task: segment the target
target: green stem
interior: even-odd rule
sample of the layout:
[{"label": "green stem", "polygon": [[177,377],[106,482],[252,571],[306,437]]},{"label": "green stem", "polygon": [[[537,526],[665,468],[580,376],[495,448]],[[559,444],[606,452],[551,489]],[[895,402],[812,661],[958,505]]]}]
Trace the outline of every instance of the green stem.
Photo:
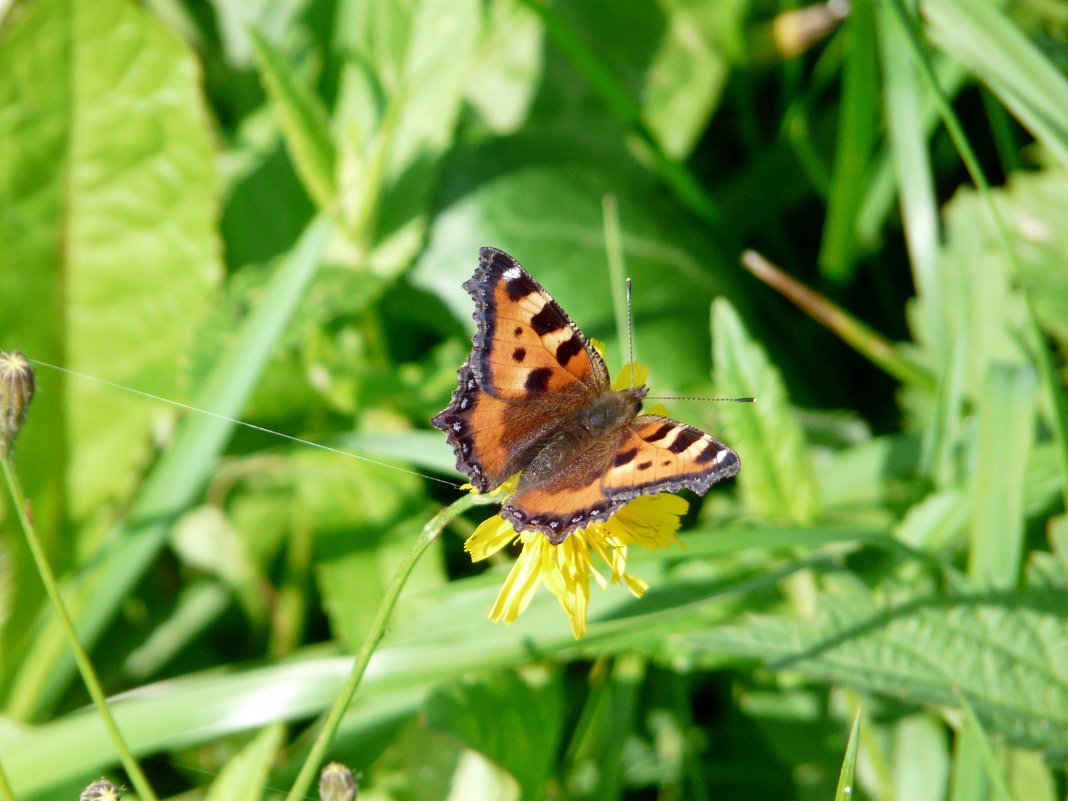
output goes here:
[{"label": "green stem", "polygon": [[923,368],[902,357],[888,340],[831,301],[790,276],[757,252],[749,250],[742,253],[741,262],[750,272],[786,297],[889,375],[903,383],[918,387],[932,394],[936,388],[935,379]]},{"label": "green stem", "polygon": [[[112,715],[96,672],[78,637],[67,608],[58,589],[56,581],[29,517],[23,492],[14,470],[11,457],[8,453],[0,456],[0,463],[30,550],[50,600],[58,615],[82,678],[110,736],[124,768],[140,798],[146,801],[158,801],[156,795],[126,743]],[[1,783],[8,790],[6,780]]]},{"label": "green stem", "polygon": [[394,608],[405,584],[419,558],[449,522],[468,509],[476,505],[491,503],[498,500],[489,495],[467,494],[441,511],[426,524],[399,566],[381,602],[371,628],[362,645],[346,683],[323,722],[322,727],[294,783],[286,797],[286,801],[300,801],[305,798],[339,726],[355,695],[373,653],[382,639]]}]

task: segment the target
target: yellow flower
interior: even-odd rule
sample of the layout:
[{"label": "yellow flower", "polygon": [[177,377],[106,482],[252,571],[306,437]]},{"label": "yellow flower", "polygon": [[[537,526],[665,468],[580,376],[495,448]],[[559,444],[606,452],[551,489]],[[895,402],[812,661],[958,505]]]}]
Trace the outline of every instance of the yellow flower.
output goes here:
[{"label": "yellow flower", "polygon": [[[639,496],[605,522],[596,522],[571,534],[559,545],[553,546],[543,533],[534,531],[516,532],[510,523],[496,515],[483,522],[464,544],[473,561],[483,560],[517,539],[522,545],[522,551],[504,583],[489,616],[495,622],[503,621],[510,624],[526,609],[541,582],[556,596],[569,619],[573,636],[577,639],[585,634],[590,576],[603,588],[622,581],[635,597],[641,597],[649,587],[644,581],[626,572],[627,547],[631,544],[653,549],[681,542],[676,535],[682,514],[687,510],[687,501],[673,495],[662,494],[653,496]],[[607,579],[594,564],[594,555],[607,566]]]},{"label": "yellow flower", "polygon": [[[510,624],[526,609],[539,585],[543,584],[558,600],[568,616],[573,636],[577,639],[585,634],[591,575],[602,589],[622,581],[635,597],[641,598],[649,587],[644,581],[626,572],[627,549],[630,544],[652,549],[682,543],[676,535],[681,517],[689,509],[686,500],[670,494],[636,497],[605,522],[593,522],[585,528],[572,533],[558,545],[552,545],[544,533],[530,530],[518,532],[498,514],[480,524],[464,545],[474,562],[484,560],[510,543],[521,542],[522,550],[499,593],[489,616],[492,621]],[[648,366],[637,363],[625,365],[611,385],[616,390],[644,384],[648,376]],[[505,498],[515,492],[519,478],[518,473],[492,492],[503,502]],[[607,579],[595,565],[594,555],[607,566]],[[603,344],[593,339],[592,344],[603,357]],[[647,413],[667,414],[659,404]]]}]

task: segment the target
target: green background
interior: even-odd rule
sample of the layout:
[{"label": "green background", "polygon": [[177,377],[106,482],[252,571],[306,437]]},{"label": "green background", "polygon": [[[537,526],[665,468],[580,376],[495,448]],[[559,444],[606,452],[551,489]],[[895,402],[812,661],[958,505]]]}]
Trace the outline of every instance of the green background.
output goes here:
[{"label": "green background", "polygon": [[[265,799],[288,787],[311,743],[307,724],[333,701],[396,565],[429,517],[459,496],[454,483],[453,454],[428,419],[446,404],[471,341],[471,301],[462,289],[484,244],[508,250],[621,365],[619,298],[608,268],[605,197],[634,293],[635,344],[655,395],[756,396],[756,404],[669,402],[672,414],[713,432],[741,454],[742,474],[691,505],[680,548],[629,554],[633,571],[652,585],[640,602],[620,587],[592,591],[589,635],[575,642],[555,600],[544,590],[511,628],[485,620],[511,558],[472,567],[461,546],[486,511],[457,521],[420,561],[330,755],[361,772],[361,799],[830,799],[857,757],[852,797],[883,799],[1064,799],[1068,750],[1068,467],[1063,386],[1068,307],[1068,6],[1056,0],[857,0],[800,54],[781,50],[792,2],[457,0],[153,0],[29,0],[0,5],[0,345],[37,359],[38,392],[15,455],[36,525],[107,691],[126,694],[114,712],[161,796]],[[100,774],[126,781],[75,671],[6,495],[0,501],[0,761],[19,799],[68,799]],[[742,268],[742,249],[754,248],[819,295],[805,311]],[[230,417],[374,460],[349,458],[227,422]],[[846,748],[852,719],[861,712],[859,756]]]}]

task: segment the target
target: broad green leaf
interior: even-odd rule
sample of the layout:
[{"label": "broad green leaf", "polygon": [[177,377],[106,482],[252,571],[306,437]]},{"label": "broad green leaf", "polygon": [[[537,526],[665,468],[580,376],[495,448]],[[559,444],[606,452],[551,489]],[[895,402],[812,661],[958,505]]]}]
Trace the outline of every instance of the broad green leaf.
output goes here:
[{"label": "broad green leaf", "polygon": [[309,193],[321,210],[329,209],[337,193],[336,154],[330,134],[326,110],[311,89],[300,78],[279,50],[262,36],[254,32],[251,37],[264,83],[295,163]]},{"label": "broad green leaf", "polygon": [[[276,341],[317,268],[332,225],[319,219],[307,231],[288,260],[281,265],[255,307],[192,399],[192,405],[210,412],[186,417],[169,447],[149,474],[127,516],[111,533],[109,549],[67,584],[68,600],[82,642],[89,647],[113,618],[129,591],[140,579],[165,542],[172,522],[195,501],[235,425],[232,421],[251,392]],[[19,718],[49,708],[65,687],[74,669],[59,624],[52,616],[42,624],[23,659],[11,693],[9,712]]]},{"label": "broad green leaf", "polygon": [[257,801],[265,795],[266,780],[278,752],[283,743],[285,728],[280,724],[274,724],[267,727],[227,763],[219,775],[212,783],[205,794],[205,801]]},{"label": "broad green leaf", "polygon": [[717,391],[726,396],[755,397],[753,404],[726,404],[722,412],[727,440],[741,456],[742,468],[738,481],[751,509],[763,518],[804,523],[814,518],[819,506],[818,491],[802,431],[789,406],[787,394],[781,378],[759,344],[749,335],[737,314],[726,300],[717,298],[712,307],[712,330]]},{"label": "broad green leaf", "polygon": [[[18,469],[31,500],[38,532],[53,549],[60,574],[75,562],[79,547],[92,553],[112,516],[104,504],[125,504],[152,449],[151,431],[172,413],[100,382],[108,381],[172,397],[187,395],[188,348],[219,278],[213,151],[195,58],[177,39],[137,6],[121,0],[38,0],[9,15],[0,42],[0,167],[0,343],[42,361],[89,375],[89,379],[65,376],[43,365],[38,368],[38,396],[19,444]],[[27,643],[10,639],[12,629],[25,637],[37,612],[38,581],[16,581],[11,625],[0,642],[0,652],[22,653]],[[76,525],[94,516],[95,537],[75,540]],[[13,568],[22,576],[21,534],[13,547]],[[9,675],[14,660],[5,660],[0,672]]]},{"label": "broad green leaf", "polygon": [[468,746],[507,770],[521,786],[524,799],[544,799],[546,791],[545,784],[551,773],[563,728],[562,690],[558,682],[548,677],[528,680],[508,671],[476,680],[464,681],[442,687],[435,691],[426,702],[425,711],[429,725],[436,730],[455,735]]},{"label": "broad green leaf", "polygon": [[1064,165],[1068,165],[1068,80],[1062,72],[995,3],[966,0],[922,0],[920,7],[929,29],[938,45],[972,71],[1015,115],[1020,122]]},{"label": "broad green leaf", "polygon": [[[0,294],[5,300],[0,339],[33,357],[101,378],[171,396],[185,394],[182,358],[219,277],[218,245],[213,230],[215,216],[213,152],[201,98],[196,61],[180,42],[136,6],[121,1],[39,0],[11,17],[0,51],[0,205],[6,212],[0,221]],[[31,491],[43,469],[66,481],[68,512],[76,521],[129,492],[149,451],[148,433],[159,409],[88,380],[55,381],[55,374],[40,377],[46,389],[32,417],[55,433],[43,438],[31,422],[21,441],[24,458],[46,445],[53,454],[25,460]],[[41,498],[39,523],[52,524],[49,500]]]},{"label": "broad green leaf", "polygon": [[1057,654],[1064,648],[1067,614],[1058,592],[1041,590],[1012,593],[961,595],[949,598],[921,598],[888,606],[856,589],[841,597],[826,596],[818,617],[810,622],[775,617],[755,619],[747,625],[679,635],[673,639],[678,646],[692,648],[696,658],[726,653],[764,660],[771,669],[795,671],[811,678],[936,706],[957,706],[956,692],[966,698],[987,729],[1014,744],[1062,756],[1068,751],[1068,677]]}]

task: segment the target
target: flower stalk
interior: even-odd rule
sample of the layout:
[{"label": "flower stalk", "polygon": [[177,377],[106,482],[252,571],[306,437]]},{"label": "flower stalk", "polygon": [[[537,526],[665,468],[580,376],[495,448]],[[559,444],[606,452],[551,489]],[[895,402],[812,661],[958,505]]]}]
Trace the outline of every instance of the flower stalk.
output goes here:
[{"label": "flower stalk", "polygon": [[381,602],[370,630],[363,643],[347,680],[325,719],[309,753],[294,783],[286,797],[286,801],[300,801],[305,798],[340,724],[356,693],[373,653],[384,636],[388,623],[404,586],[418,560],[447,524],[473,506],[494,502],[495,498],[490,495],[469,494],[462,497],[439,513],[426,524],[399,566]]},{"label": "flower stalk", "polygon": [[42,546],[31,521],[25,496],[14,469],[11,446],[26,416],[34,388],[33,371],[27,359],[19,353],[0,353],[0,457],[0,465],[31,554],[50,600],[55,609],[86,687],[112,740],[124,768],[141,799],[145,801],[157,801],[157,797],[125,741],[112,715],[95,669],[81,643]]}]

